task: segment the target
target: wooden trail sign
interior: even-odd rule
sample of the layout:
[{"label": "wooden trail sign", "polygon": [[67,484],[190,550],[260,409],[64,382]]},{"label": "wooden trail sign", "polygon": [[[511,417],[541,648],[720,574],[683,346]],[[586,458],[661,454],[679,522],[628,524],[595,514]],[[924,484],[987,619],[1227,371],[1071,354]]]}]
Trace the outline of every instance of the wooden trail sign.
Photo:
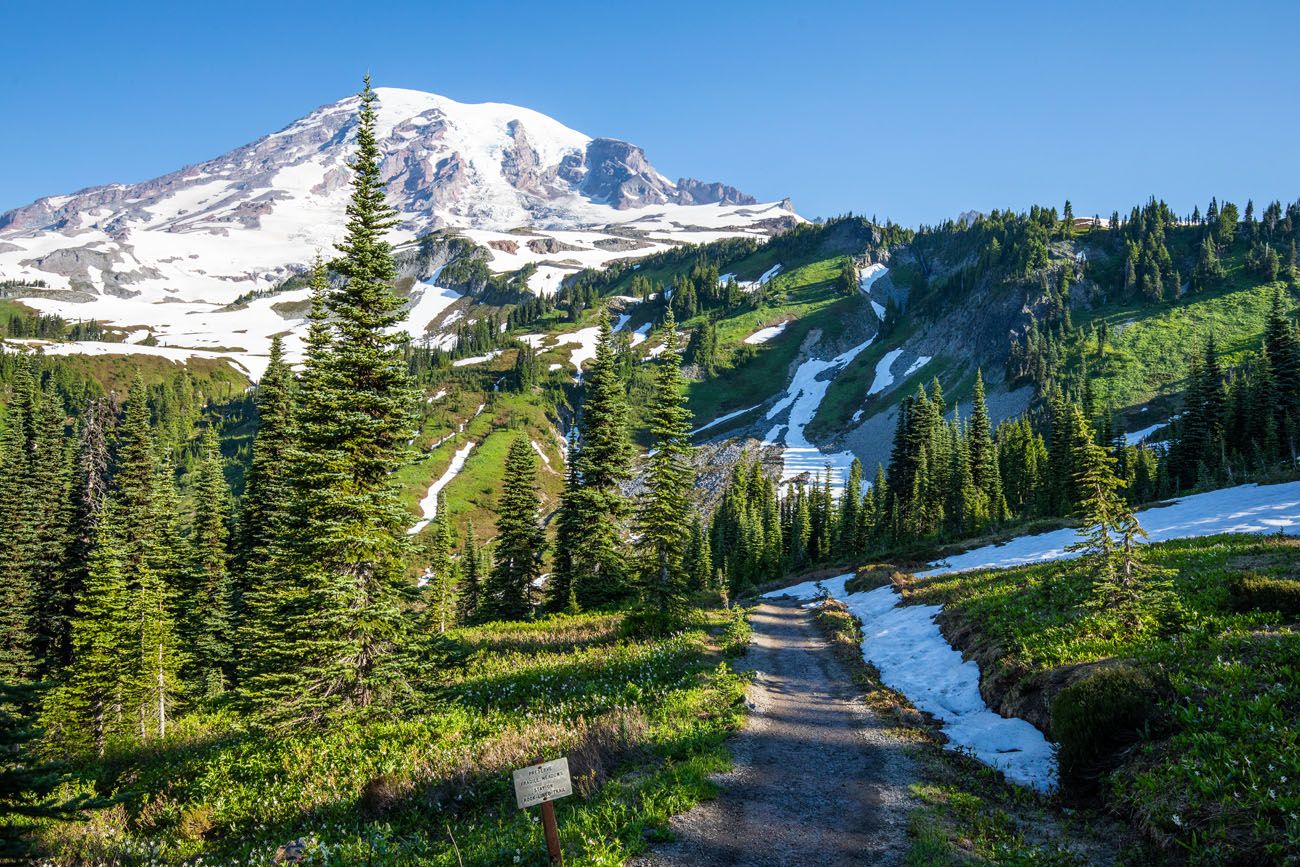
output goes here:
[{"label": "wooden trail sign", "polygon": [[561,867],[563,862],[553,801],[573,794],[567,756],[513,771],[513,781],[518,807],[523,809],[540,804],[542,821],[551,867]]}]

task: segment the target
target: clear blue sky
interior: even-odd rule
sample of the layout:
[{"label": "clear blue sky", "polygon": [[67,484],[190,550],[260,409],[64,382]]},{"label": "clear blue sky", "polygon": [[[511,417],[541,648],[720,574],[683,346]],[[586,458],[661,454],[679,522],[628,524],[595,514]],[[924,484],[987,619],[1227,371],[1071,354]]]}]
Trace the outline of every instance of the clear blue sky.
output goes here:
[{"label": "clear blue sky", "polygon": [[295,2],[46,2],[8,3],[1,28],[0,210],[97,183],[141,180],[211,157],[279,128],[310,110],[354,91],[367,68],[378,84],[430,90],[464,101],[509,101],[542,111],[586,133],[633,140],[664,173],[727,181],[765,200],[789,195],[808,217],[854,211],[915,225],[974,209],[1074,201],[1076,214],[1107,213],[1157,193],[1182,212],[1214,195],[1242,201],[1300,197],[1300,107],[1296,93],[1300,4],[1292,2],[842,2],[474,2]]}]

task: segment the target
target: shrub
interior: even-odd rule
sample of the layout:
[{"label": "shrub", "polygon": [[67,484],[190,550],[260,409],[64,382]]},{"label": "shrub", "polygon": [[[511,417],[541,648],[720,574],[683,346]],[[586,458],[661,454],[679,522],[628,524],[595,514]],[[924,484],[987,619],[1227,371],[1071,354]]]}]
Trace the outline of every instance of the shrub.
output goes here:
[{"label": "shrub", "polygon": [[1060,746],[1059,756],[1062,781],[1078,784],[1088,782],[1121,749],[1139,739],[1152,719],[1161,690],[1151,676],[1136,667],[1123,664],[1103,668],[1061,690],[1053,701],[1051,715],[1053,736]]},{"label": "shrub", "polygon": [[732,608],[728,615],[729,619],[722,640],[722,646],[726,655],[733,657],[743,656],[747,651],[752,635],[752,630],[748,622],[749,611],[742,606],[737,605]]},{"label": "shrub", "polygon": [[1229,591],[1234,606],[1237,610],[1246,611],[1257,610],[1278,612],[1285,616],[1295,618],[1300,616],[1300,580],[1288,578],[1274,578],[1251,574],[1237,576],[1230,584]]}]

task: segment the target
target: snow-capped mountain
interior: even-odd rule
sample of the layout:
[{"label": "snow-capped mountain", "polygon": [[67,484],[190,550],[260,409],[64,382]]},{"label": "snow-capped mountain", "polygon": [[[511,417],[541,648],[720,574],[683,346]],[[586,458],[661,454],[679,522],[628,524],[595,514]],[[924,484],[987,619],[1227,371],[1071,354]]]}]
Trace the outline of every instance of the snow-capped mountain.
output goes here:
[{"label": "snow-capped mountain", "polygon": [[[319,109],[282,130],[209,161],[138,184],[113,184],[44,199],[0,215],[0,271],[7,279],[42,278],[54,286],[123,295],[162,290],[190,300],[221,301],[280,280],[320,249],[327,252],[342,231],[350,174],[347,165],[355,132],[356,96]],[[653,231],[742,230],[791,216],[786,208],[756,207],[753,199],[728,186],[683,179],[675,184],[650,165],[640,148],[622,141],[588,137],[530,109],[501,104],[466,104],[420,91],[379,88],[378,131],[390,201],[401,213],[398,241],[446,226],[501,233],[521,227],[569,230],[617,225]]]},{"label": "snow-capped mountain", "polygon": [[[290,327],[279,313],[263,322],[223,322],[218,309],[251,291],[268,289],[304,267],[319,252],[328,257],[343,231],[358,99],[354,96],[323,107],[275,133],[208,161],[138,184],[112,184],[43,199],[0,215],[0,279],[45,282],[50,289],[28,303],[72,319],[96,318],[125,326],[143,326],[172,347],[237,349],[239,354],[262,354],[271,334]],[[390,203],[400,211],[394,242],[410,240],[435,229],[454,227],[492,251],[492,268],[503,271],[537,263],[530,287],[549,293],[567,273],[616,259],[650,254],[674,244],[745,234],[764,236],[799,219],[787,202],[761,204],[730,186],[687,179],[672,181],[652,167],[639,147],[619,140],[589,137],[533,110],[500,103],[467,104],[421,91],[378,88],[378,133]]]}]

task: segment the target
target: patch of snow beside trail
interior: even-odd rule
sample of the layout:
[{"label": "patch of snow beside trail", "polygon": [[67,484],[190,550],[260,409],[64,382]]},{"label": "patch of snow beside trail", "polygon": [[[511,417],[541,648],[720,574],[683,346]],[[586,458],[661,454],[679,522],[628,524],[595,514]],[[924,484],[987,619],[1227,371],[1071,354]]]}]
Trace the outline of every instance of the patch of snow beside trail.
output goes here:
[{"label": "patch of snow beside trail", "polygon": [[652,323],[646,323],[633,331],[630,341],[630,346],[635,347],[640,343],[645,341],[652,327]]},{"label": "patch of snow beside trail", "polygon": [[689,432],[692,436],[726,422],[739,416],[757,409],[762,404],[759,404],[723,415]]},{"label": "patch of snow beside trail", "polygon": [[536,453],[546,466],[550,467],[550,460],[538,443],[534,440],[530,439],[530,443]]},{"label": "patch of snow beside trail", "polygon": [[811,600],[826,595],[841,600],[861,622],[863,631],[862,654],[880,671],[882,682],[906,696],[913,705],[938,719],[948,740],[947,748],[970,750],[979,760],[1002,771],[1011,781],[1043,791],[1056,788],[1057,768],[1053,745],[1033,726],[1022,719],[1001,717],[986,706],[979,691],[979,665],[966,659],[946,642],[935,620],[941,606],[901,606],[898,594],[888,585],[863,593],[846,593],[845,584],[853,572],[819,582],[807,582],[767,594],[767,598],[786,596]]},{"label": "patch of snow beside trail", "polygon": [[893,364],[904,351],[900,348],[889,352],[877,363],[874,382],[866,394],[871,395],[877,394],[894,383],[894,379],[891,370]]},{"label": "patch of snow beside trail", "polygon": [[811,421],[825,396],[833,377],[821,379],[822,374],[838,373],[873,342],[873,337],[829,360],[811,359],[799,365],[785,394],[767,413],[766,418],[770,420],[789,408],[789,419],[784,431],[782,425],[775,425],[765,438],[764,445],[779,444],[783,446],[783,462],[782,483],[805,472],[815,475],[829,464],[833,472],[832,487],[841,490],[854,457],[852,452],[825,453],[805,438],[804,430]]},{"label": "patch of snow beside trail", "polygon": [[[1273,485],[1244,485],[1180,498],[1169,505],[1145,509],[1137,514],[1151,542],[1228,533],[1281,533],[1300,534],[1300,481]],[[1015,538],[1002,545],[983,546],[932,564],[930,570],[916,574],[923,577],[988,568],[1004,568],[1026,564],[1072,558],[1079,555],[1064,549],[1080,538],[1075,530],[1069,528],[1042,534]]]},{"label": "patch of snow beside trail", "polygon": [[774,326],[764,328],[750,335],[743,339],[742,343],[753,345],[766,343],[781,334],[788,325],[788,321]]},{"label": "patch of snow beside trail", "polygon": [[476,444],[471,441],[455,452],[451,464],[441,477],[431,484],[425,497],[421,500],[420,505],[423,518],[407,530],[407,535],[414,535],[420,532],[436,517],[438,498],[441,491],[462,471],[466,461]]}]

